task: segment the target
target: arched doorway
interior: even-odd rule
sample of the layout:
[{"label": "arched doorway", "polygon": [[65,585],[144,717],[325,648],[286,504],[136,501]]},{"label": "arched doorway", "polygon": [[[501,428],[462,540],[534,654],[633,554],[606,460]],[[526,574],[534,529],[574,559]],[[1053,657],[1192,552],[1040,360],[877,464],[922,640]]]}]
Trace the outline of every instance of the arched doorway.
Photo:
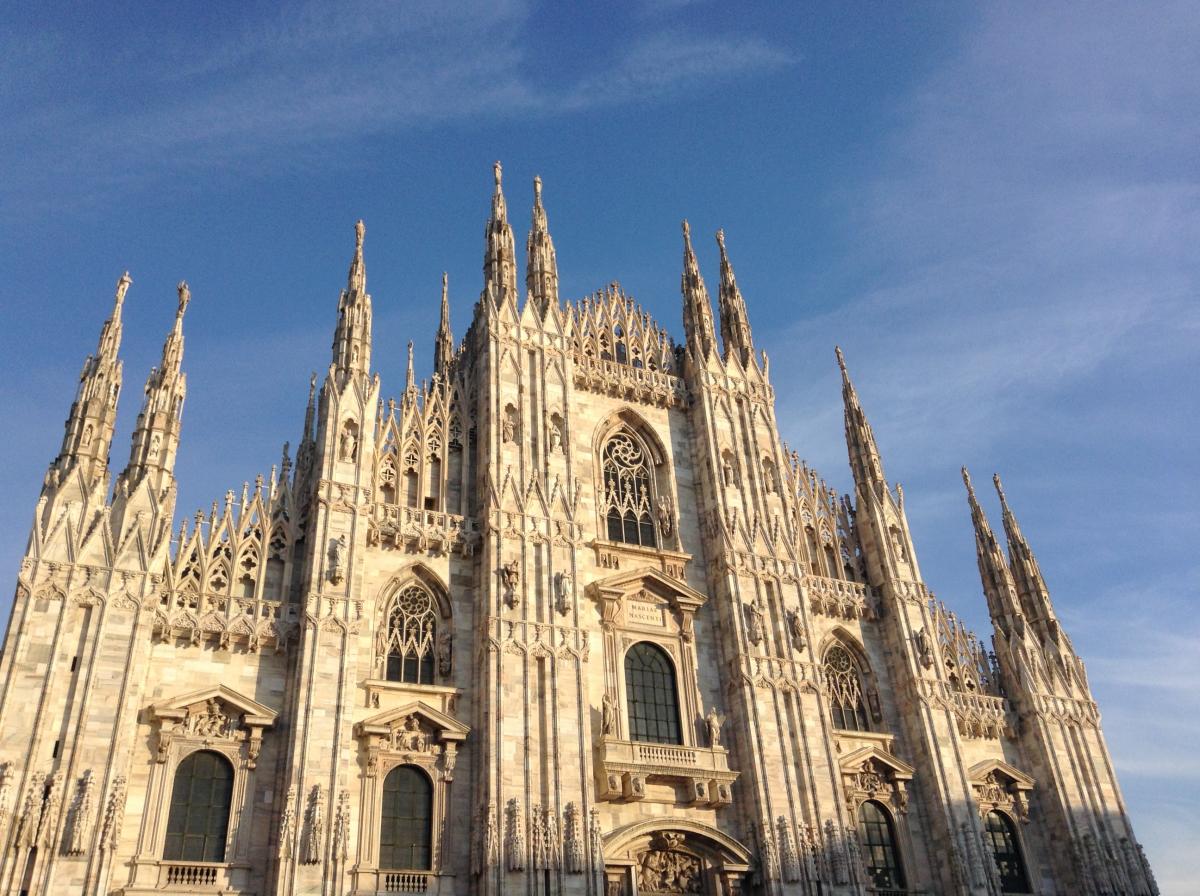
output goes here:
[{"label": "arched doorway", "polygon": [[638,822],[613,831],[604,838],[606,896],[630,896],[636,890],[639,896],[731,896],[742,893],[742,881],[750,866],[750,853],[742,844],[720,831],[702,823],[683,820],[657,820]]}]

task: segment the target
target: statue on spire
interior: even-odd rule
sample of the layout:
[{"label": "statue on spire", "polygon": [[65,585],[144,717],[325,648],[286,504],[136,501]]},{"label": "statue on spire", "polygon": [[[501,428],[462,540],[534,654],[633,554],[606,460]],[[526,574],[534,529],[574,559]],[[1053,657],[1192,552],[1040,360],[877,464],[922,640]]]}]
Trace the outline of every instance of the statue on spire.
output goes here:
[{"label": "statue on spire", "polygon": [[719,297],[720,327],[725,357],[735,356],[745,368],[754,362],[755,356],[747,310],[726,251],[724,230],[718,230],[716,236],[720,254],[721,274]]},{"label": "statue on spire", "polygon": [[542,201],[542,182],[539,176],[534,178],[534,200],[531,225],[527,240],[527,267],[526,284],[529,297],[543,316],[549,307],[557,307],[559,301],[557,264],[554,244],[549,232],[547,216]]},{"label": "statue on spire", "polygon": [[684,218],[682,225],[684,244],[684,261],[681,288],[684,304],[684,328],[688,348],[698,354],[697,361],[710,356],[715,348],[715,337],[710,299],[705,286],[691,242],[689,222]]}]

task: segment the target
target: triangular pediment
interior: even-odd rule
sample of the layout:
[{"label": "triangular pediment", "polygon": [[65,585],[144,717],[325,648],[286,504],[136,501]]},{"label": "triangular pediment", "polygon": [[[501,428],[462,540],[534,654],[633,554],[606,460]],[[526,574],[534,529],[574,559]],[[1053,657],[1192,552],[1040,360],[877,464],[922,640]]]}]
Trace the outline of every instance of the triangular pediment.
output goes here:
[{"label": "triangular pediment", "polygon": [[224,684],[216,684],[153,705],[151,709],[154,715],[161,718],[171,718],[185,715],[190,708],[201,706],[214,699],[235,711],[239,715],[243,716],[248,724],[254,724],[258,727],[270,727],[278,714],[266,706],[243,695]]},{"label": "triangular pediment", "polygon": [[985,783],[985,779],[993,773],[997,773],[1009,779],[1018,790],[1028,790],[1033,789],[1036,783],[1035,779],[1013,766],[999,759],[988,759],[974,765],[967,770],[972,784],[981,785]]},{"label": "triangular pediment", "polygon": [[356,727],[360,734],[366,733],[385,734],[406,721],[408,717],[414,716],[421,720],[430,728],[437,731],[442,740],[464,740],[471,729],[452,717],[430,706],[422,701],[414,701],[399,707],[386,710],[360,721]]},{"label": "triangular pediment", "polygon": [[878,745],[868,745],[839,758],[839,764],[844,772],[854,771],[862,767],[864,763],[871,761],[886,767],[894,779],[904,781],[910,780],[913,776],[915,769]]},{"label": "triangular pediment", "polygon": [[587,586],[595,598],[618,598],[641,591],[646,591],[666,599],[676,605],[699,607],[707,601],[707,597],[684,583],[660,571],[650,567],[615,573],[615,574],[592,582]]}]

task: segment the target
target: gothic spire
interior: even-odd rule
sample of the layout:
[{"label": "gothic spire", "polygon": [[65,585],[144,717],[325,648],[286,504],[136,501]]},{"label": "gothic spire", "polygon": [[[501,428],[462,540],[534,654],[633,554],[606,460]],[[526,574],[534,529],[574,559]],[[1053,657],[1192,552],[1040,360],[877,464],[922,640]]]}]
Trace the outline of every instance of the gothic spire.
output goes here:
[{"label": "gothic spire", "polygon": [[994,473],[993,482],[1001,502],[1003,523],[1007,538],[1009,563],[1018,594],[1025,609],[1036,625],[1045,624],[1049,633],[1057,639],[1058,624],[1044,579],[1032,550],[1020,529],[1017,521],[1007,502],[999,475]]},{"label": "gothic spire", "polygon": [[434,365],[435,373],[445,377],[448,371],[450,362],[453,356],[453,339],[450,327],[450,319],[448,293],[448,274],[443,271],[442,282],[441,307],[441,316],[434,347]]},{"label": "gothic spire", "polygon": [[850,464],[856,485],[861,489],[868,489],[879,497],[887,488],[881,461],[875,438],[848,372],[840,347],[834,347],[842,379],[845,430]]},{"label": "gothic spire", "polygon": [[496,304],[512,301],[515,305],[517,297],[515,263],[515,247],[513,233],[507,219],[506,205],[502,189],[502,165],[497,161],[494,165],[495,190],[493,196],[491,214],[485,228],[486,248],[483,269],[486,284],[493,286]]},{"label": "gothic spire", "polygon": [[690,238],[690,227],[685,219],[682,223],[684,243],[683,273],[681,280],[681,290],[684,302],[684,330],[689,349],[695,352],[698,360],[709,357],[715,349],[715,336],[712,316],[711,301],[699,269]]},{"label": "gothic spire", "polygon": [[371,299],[366,290],[366,277],[363,247],[365,228],[363,221],[359,220],[355,226],[355,248],[348,274],[347,287],[341,294],[338,307],[338,318],[332,350],[334,367],[338,375],[338,386],[342,385],[353,374],[365,375],[369,372],[371,345]]},{"label": "gothic spire", "polygon": [[968,470],[964,465],[961,471],[968,498],[974,531],[977,551],[977,561],[983,588],[992,619],[1007,635],[1016,621],[1022,618],[1012,577],[1000,546],[976,497]]},{"label": "gothic spire", "polygon": [[527,240],[527,268],[526,283],[529,296],[535,303],[540,314],[544,315],[548,307],[558,306],[558,277],[555,248],[549,232],[546,212],[542,202],[542,180],[538,175],[534,180],[534,201],[531,227]]},{"label": "gothic spire", "polygon": [[47,475],[47,484],[53,479],[56,484],[74,466],[81,465],[89,486],[107,469],[109,447],[114,431],[118,397],[122,381],[122,366],[118,356],[122,333],[122,311],[124,299],[132,280],[127,270],[117,281],[113,309],[102,327],[96,353],[86,358],[81,371],[78,389],[67,420],[60,452]]},{"label": "gothic spire", "polygon": [[723,230],[718,230],[716,236],[720,252],[721,276],[719,291],[719,303],[720,327],[725,358],[734,354],[745,368],[753,362],[754,352],[750,325],[744,300],[737,285],[733,269],[727,255]]},{"label": "gothic spire", "polygon": [[410,397],[415,397],[416,388],[415,383],[414,361],[413,348],[413,342],[410,340],[407,345],[406,395]]},{"label": "gothic spire", "polygon": [[152,369],[147,379],[143,404],[133,434],[129,464],[119,477],[118,490],[127,494],[148,472],[159,472],[169,480],[172,474],[179,437],[182,407],[186,394],[186,376],[181,369],[184,348],[183,319],[190,300],[190,291],[187,283],[182,281],[177,286],[178,303],[173,325],[165,340],[160,365]]}]

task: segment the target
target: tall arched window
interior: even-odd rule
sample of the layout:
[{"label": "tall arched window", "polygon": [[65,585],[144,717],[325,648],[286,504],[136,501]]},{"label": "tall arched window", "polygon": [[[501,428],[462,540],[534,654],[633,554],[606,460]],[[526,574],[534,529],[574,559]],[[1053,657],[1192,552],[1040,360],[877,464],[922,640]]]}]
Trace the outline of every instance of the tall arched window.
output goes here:
[{"label": "tall arched window", "polygon": [[390,770],[384,781],[381,817],[380,852],[380,867],[384,869],[403,870],[430,870],[432,843],[432,785],[428,777],[413,766],[402,765]]},{"label": "tall arched window", "polygon": [[608,540],[648,547],[657,547],[651,488],[651,471],[645,452],[636,439],[626,432],[618,432],[605,443],[602,453],[603,480]]},{"label": "tall arched window", "polygon": [[227,758],[213,751],[201,750],[190,754],[180,763],[175,773],[163,856],[165,860],[220,862],[225,861],[225,848],[233,785],[233,767]]},{"label": "tall arched window", "polygon": [[997,868],[1002,892],[1006,894],[1024,894],[1031,893],[1028,877],[1013,823],[1007,816],[995,811],[990,811],[985,818],[985,831]]},{"label": "tall arched window", "polygon": [[835,729],[865,731],[869,728],[865,709],[860,675],[857,665],[846,648],[837,643],[828,649],[825,655],[823,670]]},{"label": "tall arched window", "polygon": [[864,864],[872,885],[879,890],[903,890],[906,886],[903,870],[901,866],[891,818],[877,802],[868,800],[862,803],[858,811]]},{"label": "tall arched window", "polygon": [[673,664],[662,648],[647,642],[639,642],[628,650],[625,660],[625,677],[631,740],[675,744],[682,744],[676,681]]},{"label": "tall arched window", "polygon": [[387,619],[386,680],[425,684],[431,684],[434,680],[436,621],[435,601],[432,594],[418,584],[407,585],[393,600]]}]

